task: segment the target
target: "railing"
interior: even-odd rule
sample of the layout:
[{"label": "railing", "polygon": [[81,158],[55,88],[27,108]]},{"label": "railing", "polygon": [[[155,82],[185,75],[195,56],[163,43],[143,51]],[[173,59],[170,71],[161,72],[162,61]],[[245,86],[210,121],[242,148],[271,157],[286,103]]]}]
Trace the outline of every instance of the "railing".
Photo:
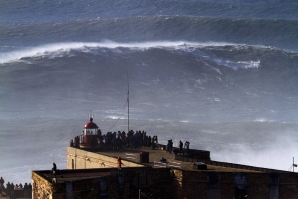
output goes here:
[{"label": "railing", "polygon": [[166,162],[154,161],[154,167],[162,167],[166,168],[167,167],[167,163]]},{"label": "railing", "polygon": [[169,162],[168,164],[168,168],[169,167],[181,168],[181,163],[177,162]]},{"label": "railing", "polygon": [[177,162],[166,162],[154,161],[154,167],[158,167],[169,168],[175,167],[173,168],[181,168],[181,163]]},{"label": "railing", "polygon": [[126,153],[125,156],[126,159],[130,159],[134,161],[138,160],[137,159],[137,155],[136,154]]}]

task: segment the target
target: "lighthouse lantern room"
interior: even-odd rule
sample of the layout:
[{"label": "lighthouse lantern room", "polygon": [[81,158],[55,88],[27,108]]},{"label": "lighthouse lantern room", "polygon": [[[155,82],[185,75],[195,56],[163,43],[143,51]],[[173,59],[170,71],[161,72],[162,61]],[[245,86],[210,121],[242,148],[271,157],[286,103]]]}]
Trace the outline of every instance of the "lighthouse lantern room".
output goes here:
[{"label": "lighthouse lantern room", "polygon": [[99,147],[99,141],[101,137],[101,131],[95,123],[93,123],[93,119],[94,118],[90,117],[90,122],[86,123],[84,127],[83,134],[81,135],[80,144],[80,148],[90,148]]}]

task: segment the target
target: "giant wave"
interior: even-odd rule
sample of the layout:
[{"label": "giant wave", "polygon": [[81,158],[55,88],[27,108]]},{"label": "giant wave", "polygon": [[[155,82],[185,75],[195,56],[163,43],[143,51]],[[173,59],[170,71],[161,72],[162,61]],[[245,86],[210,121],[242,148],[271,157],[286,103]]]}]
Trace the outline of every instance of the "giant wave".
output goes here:
[{"label": "giant wave", "polygon": [[[137,50],[141,51],[152,48],[156,48],[181,51],[198,55],[202,58],[206,60],[212,61],[220,65],[226,66],[234,69],[243,68],[258,68],[260,64],[259,60],[254,61],[252,60],[244,60],[234,61],[227,59],[223,59],[215,57],[207,53],[203,53],[204,48],[229,47],[236,48],[240,49],[238,44],[227,43],[221,42],[202,42],[172,41],[139,42],[125,43],[121,43],[110,41],[106,41],[102,42],[78,42],[58,43],[42,45],[35,47],[27,47],[24,49],[10,52],[0,53],[0,63],[6,63],[20,61],[24,58],[36,57],[51,58],[67,56],[75,56],[71,52],[73,50],[86,53],[91,53],[99,49],[118,49],[120,52],[122,47],[131,50]],[[257,46],[256,46],[256,48],[262,48]]]}]

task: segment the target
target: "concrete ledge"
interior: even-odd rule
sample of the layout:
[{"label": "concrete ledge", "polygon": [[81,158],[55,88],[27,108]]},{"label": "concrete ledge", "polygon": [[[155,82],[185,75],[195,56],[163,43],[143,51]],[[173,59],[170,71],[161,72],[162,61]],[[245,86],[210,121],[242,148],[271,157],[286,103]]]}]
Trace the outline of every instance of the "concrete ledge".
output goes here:
[{"label": "concrete ledge", "polygon": [[[111,157],[106,155],[102,155],[98,153],[91,152],[71,147],[67,147],[67,169],[76,169],[97,168],[105,168],[109,167],[110,168],[114,168],[118,167],[117,165],[117,161],[116,157]],[[140,164],[127,160],[122,159],[123,167],[142,167],[145,165]]]}]

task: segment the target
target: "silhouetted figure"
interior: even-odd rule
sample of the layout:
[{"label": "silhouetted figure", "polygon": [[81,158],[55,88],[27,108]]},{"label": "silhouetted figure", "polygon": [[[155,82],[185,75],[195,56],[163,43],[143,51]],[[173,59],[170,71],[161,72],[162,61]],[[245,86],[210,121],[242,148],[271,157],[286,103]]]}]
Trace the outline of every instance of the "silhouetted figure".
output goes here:
[{"label": "silhouetted figure", "polygon": [[121,170],[121,165],[124,165],[121,160],[121,157],[119,155],[117,160],[118,170]]},{"label": "silhouetted figure", "polygon": [[32,197],[32,187],[31,183],[29,183],[28,188],[29,192],[28,190],[29,194],[29,198]]},{"label": "silhouetted figure", "polygon": [[186,140],[184,147],[185,149],[186,147],[186,151],[188,155],[189,153],[189,147],[190,143],[187,141]]},{"label": "silhouetted figure", "polygon": [[52,172],[56,179],[56,177],[57,168],[55,163],[55,161],[53,164]]},{"label": "silhouetted figure", "polygon": [[9,181],[6,185],[6,189],[8,193],[7,193],[9,196],[10,192],[10,185],[11,185]]},{"label": "silhouetted figure", "polygon": [[0,181],[0,195],[2,195],[2,191],[4,190],[4,180],[1,176]]},{"label": "silhouetted figure", "polygon": [[23,187],[24,193],[23,191],[24,194],[25,199],[26,198],[29,197],[28,191],[29,189],[29,187],[27,183],[25,183],[24,185],[24,189]]},{"label": "silhouetted figure", "polygon": [[182,152],[184,154],[183,148],[183,144],[181,140],[179,142],[179,147],[180,151],[179,149],[180,154],[180,156]]},{"label": "silhouetted figure", "polygon": [[14,189],[15,187],[13,183],[11,183],[10,188],[10,196],[13,197],[14,197]]},{"label": "silhouetted figure", "polygon": [[173,145],[172,139],[170,140],[168,140],[168,144],[167,145],[169,154],[170,153],[172,153]]},{"label": "silhouetted figure", "polygon": [[76,148],[79,148],[79,144],[80,140],[79,136],[76,136],[75,139],[75,143],[74,144]]},{"label": "silhouetted figure", "polygon": [[152,147],[151,146],[152,141],[151,136],[148,136],[148,147]]},{"label": "silhouetted figure", "polygon": [[70,147],[74,147],[74,143],[72,139],[70,142]]}]

